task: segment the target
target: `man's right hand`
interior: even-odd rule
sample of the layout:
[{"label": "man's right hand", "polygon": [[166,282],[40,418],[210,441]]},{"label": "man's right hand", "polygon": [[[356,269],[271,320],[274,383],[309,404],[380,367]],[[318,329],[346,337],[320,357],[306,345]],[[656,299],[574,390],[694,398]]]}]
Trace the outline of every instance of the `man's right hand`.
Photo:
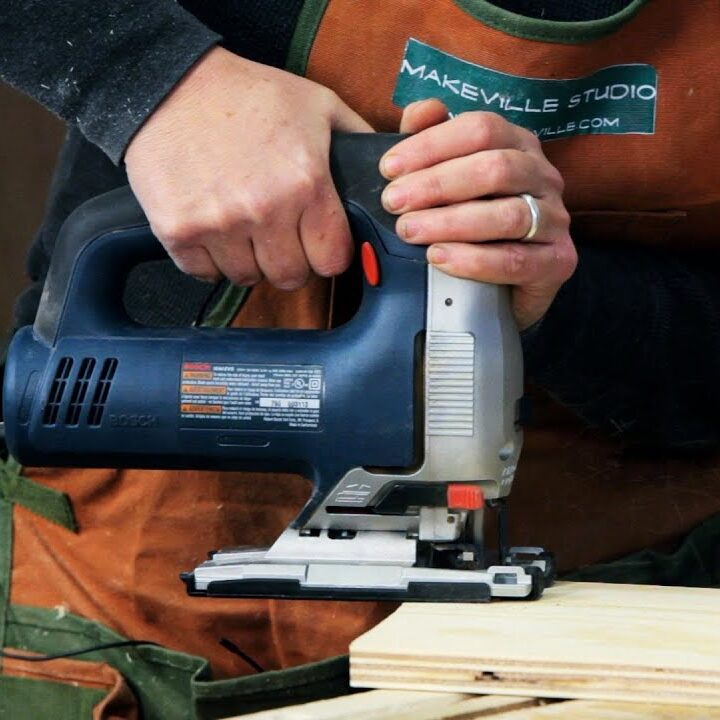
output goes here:
[{"label": "man's right hand", "polygon": [[215,280],[223,276],[240,285],[254,284],[264,276],[276,287],[290,290],[303,286],[311,271],[322,276],[334,276],[347,268],[353,252],[346,217],[334,187],[329,168],[330,131],[369,132],[373,129],[329,90],[304,78],[244,59],[216,47],[199,60],[148,119],[128,146],[125,161],[130,183],[155,233],[179,268],[200,279]]}]

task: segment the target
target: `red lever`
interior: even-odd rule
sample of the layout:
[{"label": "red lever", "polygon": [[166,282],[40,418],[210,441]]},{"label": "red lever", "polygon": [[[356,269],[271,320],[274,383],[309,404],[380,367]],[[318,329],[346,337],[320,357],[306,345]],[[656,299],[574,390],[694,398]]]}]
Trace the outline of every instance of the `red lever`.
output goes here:
[{"label": "red lever", "polygon": [[363,270],[368,284],[372,286],[377,286],[380,282],[380,268],[376,253],[371,243],[365,241],[361,247],[361,257]]},{"label": "red lever", "polygon": [[449,509],[468,510],[475,510],[482,509],[484,505],[484,493],[480,486],[463,483],[454,483],[447,486],[447,505]]}]

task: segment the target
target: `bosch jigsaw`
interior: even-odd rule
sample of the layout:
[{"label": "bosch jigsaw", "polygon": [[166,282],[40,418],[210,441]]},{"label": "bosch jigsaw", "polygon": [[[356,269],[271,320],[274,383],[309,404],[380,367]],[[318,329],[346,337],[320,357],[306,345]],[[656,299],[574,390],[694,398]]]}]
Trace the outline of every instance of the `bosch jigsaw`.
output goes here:
[{"label": "bosch jigsaw", "polygon": [[451,277],[426,264],[424,249],[405,244],[394,233],[394,219],[382,209],[379,198],[384,182],[377,170],[378,159],[399,137],[379,134],[335,136],[331,154],[332,174],[345,207],[365,274],[359,310],[349,322],[329,331],[183,328],[148,328],[132,322],[122,303],[124,281],[134,265],[165,256],[129,189],[115,191],[84,204],[63,225],[35,323],[17,332],[8,353],[3,399],[7,446],[23,464],[89,467],[181,468],[297,472],[313,480],[314,490],[305,508],[270,548],[223,549],[182,578],[193,595],[456,601],[538,597],[553,575],[552,557],[538,548],[505,548],[503,533],[492,561],[482,535],[485,506],[501,507],[511,489],[522,441],[517,415],[522,395],[522,355],[506,288]]}]

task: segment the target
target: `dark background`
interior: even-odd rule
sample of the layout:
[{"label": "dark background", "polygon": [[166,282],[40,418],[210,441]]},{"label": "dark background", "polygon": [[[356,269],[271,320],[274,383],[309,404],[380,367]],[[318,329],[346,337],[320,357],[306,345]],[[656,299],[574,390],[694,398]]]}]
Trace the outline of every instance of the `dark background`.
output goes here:
[{"label": "dark background", "polygon": [[0,82],[0,341],[4,340],[11,325],[13,300],[26,282],[24,267],[25,255],[34,233],[42,218],[44,205],[53,168],[64,134],[64,124],[35,102],[6,85]]}]

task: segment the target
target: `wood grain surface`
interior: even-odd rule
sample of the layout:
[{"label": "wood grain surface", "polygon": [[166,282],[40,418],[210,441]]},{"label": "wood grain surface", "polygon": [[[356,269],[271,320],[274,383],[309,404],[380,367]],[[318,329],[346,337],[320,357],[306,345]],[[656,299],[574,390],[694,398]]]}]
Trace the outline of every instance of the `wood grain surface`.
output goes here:
[{"label": "wood grain surface", "polygon": [[535,698],[488,696],[480,697],[459,693],[378,690],[315,702],[242,716],[243,720],[428,720],[492,717],[509,711],[524,710],[537,706],[538,702]]},{"label": "wood grain surface", "polygon": [[376,690],[363,693],[241,716],[243,720],[473,720],[483,718],[494,718],[504,720],[720,720],[720,708],[652,704],[587,701],[547,701],[526,697],[494,696],[476,696],[465,694],[391,690]]},{"label": "wood grain surface", "polygon": [[720,590],[578,583],[559,583],[536,602],[498,602],[478,605],[462,604],[407,604],[351,645],[351,682],[355,687],[396,688],[553,697],[720,706]]}]

